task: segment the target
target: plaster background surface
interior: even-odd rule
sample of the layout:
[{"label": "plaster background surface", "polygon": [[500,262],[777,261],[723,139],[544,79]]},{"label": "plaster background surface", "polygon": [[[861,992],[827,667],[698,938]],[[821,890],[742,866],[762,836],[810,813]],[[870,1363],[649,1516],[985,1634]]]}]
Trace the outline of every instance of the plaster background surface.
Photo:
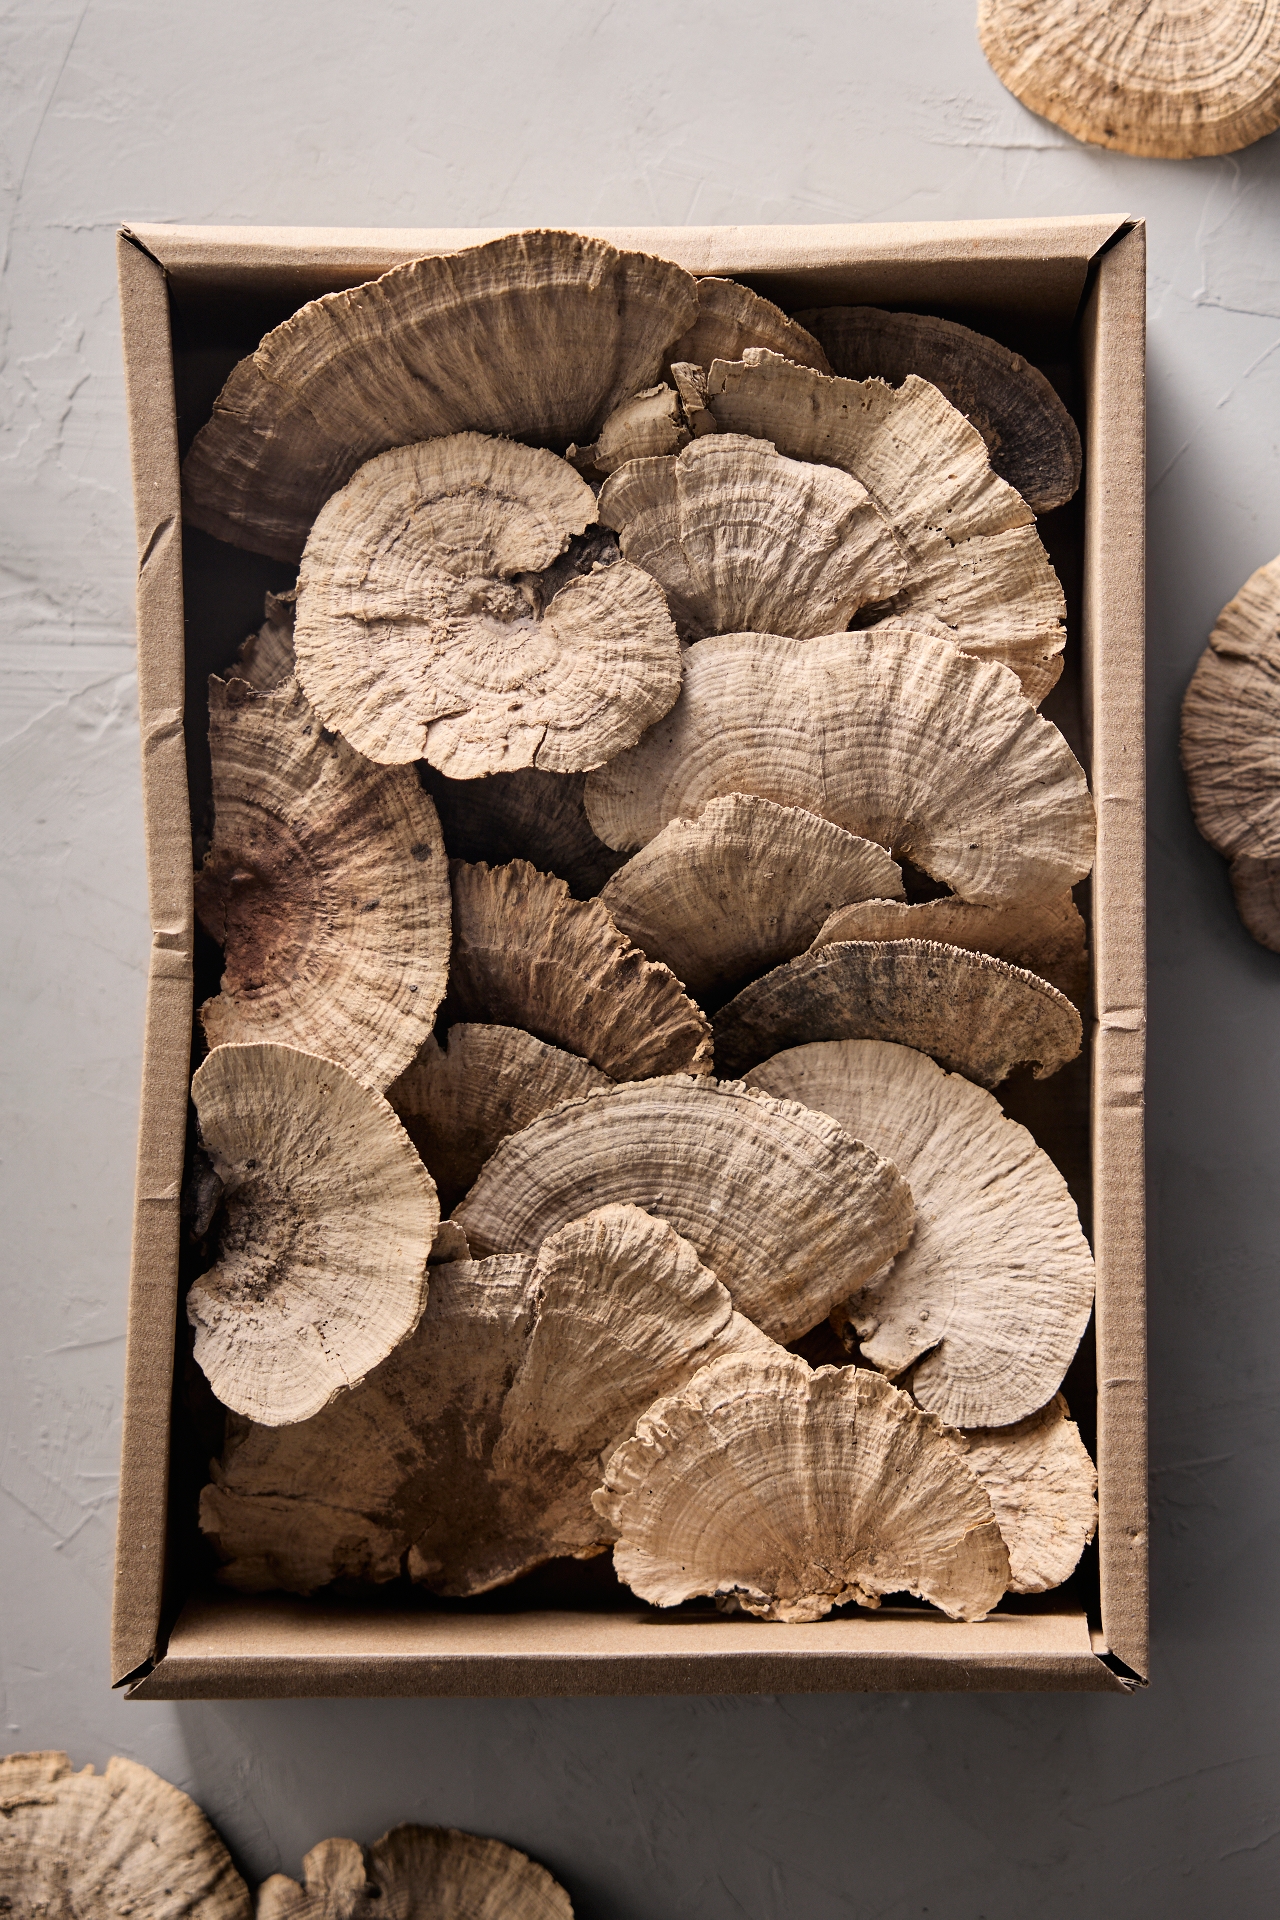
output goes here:
[{"label": "plaster background surface", "polygon": [[[142,1759],[201,1799],[251,1875],[296,1868],[306,1847],[330,1832],[370,1839],[401,1818],[456,1824],[524,1845],[564,1879],[584,1920],[770,1920],[930,1914],[947,1920],[1272,1914],[1280,1870],[1276,1633],[1280,959],[1254,946],[1236,922],[1222,863],[1194,834],[1175,758],[1177,703],[1218,609],[1280,544],[1280,136],[1219,161],[1144,162],[1083,147],[1011,100],[982,60],[970,0],[739,0],[525,1],[282,0],[174,7],[155,0],[0,0],[0,187],[4,210],[0,360],[0,838],[3,842],[3,1339],[0,1343],[0,1729],[4,1748],[66,1747],[78,1765],[118,1752]],[[133,545],[113,264],[114,228],[124,219],[221,223],[441,225],[881,220],[1115,210],[1147,216],[1151,243],[1150,691],[1153,1017],[1150,1100],[1155,1679],[1138,1697],[918,1696],[596,1701],[128,1705],[108,1691],[106,1639],[146,935],[132,660]]]}]

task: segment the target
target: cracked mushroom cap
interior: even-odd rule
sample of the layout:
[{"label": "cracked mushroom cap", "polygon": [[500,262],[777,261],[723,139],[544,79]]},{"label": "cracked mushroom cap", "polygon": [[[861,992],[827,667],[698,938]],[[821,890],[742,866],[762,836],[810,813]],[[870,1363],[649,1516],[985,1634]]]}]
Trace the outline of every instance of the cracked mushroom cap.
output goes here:
[{"label": "cracked mushroom cap", "polygon": [[100,1776],[90,1765],[74,1773],[64,1752],[31,1752],[0,1757],[0,1908],[21,1920],[152,1920],[251,1920],[251,1896],[220,1839],[198,1806],[186,1795],[137,1762],[113,1756]]},{"label": "cracked mushroom cap", "polygon": [[652,959],[664,962],[691,993],[708,1004],[719,1004],[747,980],[806,948],[835,912],[836,903],[902,894],[901,872],[885,850],[801,808],[783,807],[753,794],[728,794],[708,803],[696,820],[673,819],[613,876],[599,897],[620,930]]},{"label": "cracked mushroom cap", "polygon": [[1178,158],[1233,153],[1280,127],[1280,5],[1277,0],[978,0],[978,28],[983,51],[1003,84],[1026,106],[1086,142],[1139,156]]},{"label": "cracked mushroom cap", "polygon": [[190,1287],[186,1311],[195,1331],[194,1356],[224,1406],[273,1427],[306,1420],[383,1360],[418,1324],[426,1297],[426,1268],[440,1216],[435,1189],[409,1138],[386,1100],[330,1061],[275,1044],[215,1047],[196,1074],[191,1087],[203,1146],[221,1183],[224,1213],[217,1264]]},{"label": "cracked mushroom cap", "polygon": [[893,1379],[915,1366],[910,1390],[920,1405],[954,1427],[1005,1427],[1044,1406],[1060,1385],[1088,1322],[1094,1295],[1094,1263],[1062,1175],[1025,1129],[1007,1118],[992,1095],[909,1047],[873,1041],[839,1041],[802,1046],[776,1055],[752,1072],[747,1084],[821,1112],[896,1165],[911,1188],[917,1214],[912,1239],[889,1268],[839,1311],[856,1326],[865,1359]]},{"label": "cracked mushroom cap", "polygon": [[715,360],[736,360],[749,348],[767,349],[797,364],[827,373],[831,372],[822,344],[803,326],[755,291],[730,279],[709,275],[697,279],[697,315],[692,327],[668,351],[668,363],[692,363],[708,369]]},{"label": "cracked mushroom cap", "polygon": [[300,570],[294,644],[298,681],[323,719],[372,760],[397,764],[423,758],[455,779],[467,779],[532,765],[560,773],[589,770],[629,745],[676,700],[681,678],[680,648],[661,590],[647,574],[625,562],[593,566],[564,580],[552,564],[595,519],[595,496],[567,462],[548,452],[472,433],[392,449],[367,463],[321,510],[308,538]]},{"label": "cracked mushroom cap", "polygon": [[563,1105],[502,1142],[455,1215],[475,1254],[532,1251],[561,1226],[603,1205],[629,1202],[669,1222],[727,1288],[735,1307],[773,1338],[786,1343],[812,1328],[908,1241],[912,1219],[911,1194],[895,1169],[824,1117],[736,1085],[678,1075],[599,1091]]},{"label": "cracked mushroom cap", "polygon": [[618,1573],[644,1600],[670,1607],[697,1595],[716,1595],[761,1618],[792,1622],[814,1621],[844,1602],[877,1607],[883,1594],[906,1590],[929,1601],[953,1619],[981,1620],[1006,1589],[1010,1562],[989,1499],[940,1425],[880,1376],[858,1368],[810,1368],[793,1354],[779,1353],[719,1362],[702,1369],[685,1388],[651,1407],[632,1438],[613,1457],[595,1503],[619,1536],[613,1559]]},{"label": "cracked mushroom cap", "polygon": [[545,1869],[521,1852],[498,1841],[457,1831],[405,1824],[392,1829],[367,1850],[348,1839],[329,1839],[310,1851],[303,1861],[303,1886],[282,1874],[272,1875],[258,1890],[256,1920],[573,1920],[573,1908],[566,1892]]},{"label": "cracked mushroom cap", "polygon": [[626,857],[599,841],[587,819],[584,802],[586,774],[554,774],[532,767],[479,780],[455,781],[420,762],[418,774],[438,811],[447,851],[452,859],[498,866],[518,859],[566,881],[575,898],[593,898]]},{"label": "cracked mushroom cap", "polygon": [[582,449],[570,448],[565,456],[580,470],[606,476],[627,462],[636,459],[677,454],[688,443],[691,435],[677,390],[662,383],[632,397],[616,407],[603,424],[597,442]]},{"label": "cracked mushroom cap", "polygon": [[1097,1527],[1096,1470],[1060,1392],[1046,1406],[1013,1425],[996,1429],[972,1429],[959,1438],[967,1464],[986,1490],[1010,1558],[1009,1590],[1018,1593],[1044,1592],[1060,1585],[1071,1575]]},{"label": "cracked mushroom cap", "polygon": [[698,302],[693,277],[674,264],[571,233],[514,233],[456,253],[412,261],[369,283],[310,302],[265,336],[254,353],[235,367],[183,464],[184,514],[191,523],[235,545],[296,562],[321,507],[364,463],[393,446],[474,430],[556,448],[591,441],[613,408],[657,379],[668,349],[693,323]]},{"label": "cracked mushroom cap", "polygon": [[682,639],[752,630],[802,638],[846,628],[861,606],[889,599],[902,585],[907,569],[891,529],[863,485],[838,469],[784,458],[764,440],[720,432],[694,441],[675,457],[630,460],[607,478],[598,501],[599,520],[619,533],[622,555],[659,581]]},{"label": "cracked mushroom cap", "polygon": [[209,725],[215,817],[213,841],[194,886],[200,922],[225,951],[221,990],[199,1009],[210,1046],[263,1040],[333,1059],[369,1085],[382,1088],[410,1062],[432,1026],[447,980],[451,916],[449,878],[439,820],[412,769],[375,767],[324,728],[292,680],[272,692],[254,694],[244,681],[209,679]]},{"label": "cracked mushroom cap", "polygon": [[711,799],[732,792],[756,793],[780,805],[802,807],[909,860],[966,899],[990,905],[1057,895],[1088,873],[1094,856],[1094,810],[1083,770],[1056,728],[1033,710],[1003,667],[973,659],[944,641],[898,627],[797,641],[759,634],[726,635],[704,641],[687,651],[683,690],[672,711],[633,748],[587,779],[586,809],[594,830],[609,846],[643,847],[671,820],[696,818]]},{"label": "cracked mushroom cap", "polygon": [[1088,995],[1089,975],[1085,925],[1069,891],[1059,895],[1000,906],[981,906],[950,897],[908,904],[896,899],[866,899],[835,910],[811,942],[816,947],[842,942],[924,940],[984,953],[1040,976],[1080,1007]]},{"label": "cracked mushroom cap", "polygon": [[1255,572],[1221,613],[1184,696],[1181,731],[1181,757],[1196,824],[1204,838],[1229,860],[1231,882],[1242,921],[1255,940],[1280,953],[1280,556]]}]

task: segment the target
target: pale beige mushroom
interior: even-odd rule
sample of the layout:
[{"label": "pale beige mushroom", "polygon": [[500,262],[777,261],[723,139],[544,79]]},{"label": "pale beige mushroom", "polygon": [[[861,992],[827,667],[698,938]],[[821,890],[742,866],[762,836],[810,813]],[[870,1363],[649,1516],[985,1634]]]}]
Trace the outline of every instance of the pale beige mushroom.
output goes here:
[{"label": "pale beige mushroom", "polygon": [[979,953],[928,941],[908,939],[876,942],[843,942],[812,948],[749,985],[717,1012],[714,1022],[716,1071],[723,1078],[738,1076],[784,1049],[820,1041],[874,1039],[907,1045],[983,1086],[995,1087],[1019,1064],[1033,1063],[1037,1080],[1048,1077],[1080,1053],[1083,1028],[1078,1010],[1056,989],[1032,973]]},{"label": "pale beige mushroom", "polygon": [[723,432],[696,440],[675,457],[630,460],[606,480],[597,503],[600,522],[618,531],[622,554],[659,582],[682,639],[753,630],[803,638],[844,629],[862,606],[887,600],[903,585],[907,567],[891,529],[863,486],[840,469],[783,458],[766,441]]},{"label": "pale beige mushroom", "polygon": [[707,639],[687,651],[683,689],[673,711],[632,749],[587,779],[585,808],[596,834],[616,849],[644,846],[672,819],[695,818],[715,796],[750,791],[784,806],[800,806],[893,851],[973,902],[996,904],[1058,895],[1090,871],[1094,849],[1094,810],[1083,771],[1059,731],[1030,708],[1006,669],[968,657],[947,642],[897,628],[891,633],[853,632],[800,641],[747,633]]},{"label": "pale beige mushroom", "polygon": [[321,505],[367,461],[390,447],[473,429],[555,448],[593,439],[613,407],[656,381],[669,346],[693,324],[698,301],[693,277],[674,264],[571,233],[525,231],[456,252],[409,262],[372,282],[310,302],[272,332],[234,369],[183,465],[184,513],[193,524],[236,545],[296,562]]},{"label": "pale beige mushroom", "polygon": [[456,862],[453,867],[454,943],[446,1014],[450,1019],[522,1027],[548,1043],[581,1056],[614,1080],[637,1080],[676,1071],[710,1072],[711,1048],[709,1022],[667,967],[648,960],[617,928],[599,901],[574,901],[566,884],[517,860],[499,868]]},{"label": "pale beige mushroom", "polygon": [[838,466],[860,481],[894,531],[906,555],[907,581],[890,606],[893,613],[929,615],[942,623],[965,652],[1012,667],[1029,699],[1038,703],[1061,675],[1065,597],[1036,531],[1032,510],[1017,491],[992,471],[981,435],[932,384],[911,374],[897,390],[878,380],[857,382],[822,375],[767,352],[748,350],[741,361],[717,361],[708,370],[705,403],[722,432],[759,436],[788,457]]},{"label": "pale beige mushroom", "polygon": [[615,1569],[639,1596],[661,1607],[709,1594],[764,1619],[807,1623],[848,1602],[876,1608],[884,1594],[908,1590],[956,1619],[982,1619],[1006,1589],[1010,1562],[987,1496],[939,1424],[878,1375],[857,1368],[810,1368],[793,1354],[777,1353],[711,1363],[684,1388],[648,1409],[633,1437],[613,1457],[595,1504],[616,1532]]},{"label": "pale beige mushroom", "polygon": [[1222,611],[1183,699],[1180,752],[1196,824],[1204,837],[1230,861],[1230,877],[1240,917],[1250,934],[1263,945],[1280,953],[1280,561],[1280,556],[1252,574],[1239,593]]},{"label": "pale beige mushroom", "polygon": [[802,326],[773,303],[737,281],[707,274],[697,280],[697,316],[691,328],[670,347],[668,357],[671,363],[694,363],[708,368],[715,359],[737,360],[747,348],[764,348],[782,355],[795,363],[824,372],[831,372],[822,345]]},{"label": "pale beige mushroom", "polygon": [[604,422],[597,442],[581,449],[570,447],[565,455],[579,470],[605,476],[632,459],[678,454],[692,437],[677,390],[662,383],[630,398],[613,411]]},{"label": "pale beige mushroom", "polygon": [[403,1824],[391,1830],[367,1850],[348,1839],[329,1839],[311,1850],[303,1861],[303,1885],[282,1874],[272,1875],[258,1890],[255,1920],[573,1920],[573,1909],[567,1893],[544,1868],[516,1849],[498,1841],[453,1830]]},{"label": "pale beige mushroom", "polygon": [[73,1773],[64,1752],[30,1752],[0,1757],[0,1910],[24,1920],[251,1920],[251,1898],[225,1847],[201,1810],[189,1797],[135,1761],[113,1756],[101,1775],[90,1766]]},{"label": "pale beige mushroom", "polygon": [[1280,127],[1280,0],[978,0],[978,28],[983,50],[999,78],[1023,104],[1085,142],[1139,156],[1178,158],[1233,153]]},{"label": "pale beige mushroom", "polygon": [[826,307],[806,312],[802,318],[821,340],[836,374],[857,381],[879,378],[896,387],[912,373],[931,383],[982,435],[993,470],[1014,487],[1037,515],[1063,505],[1079,486],[1082,454],[1078,428],[1051,383],[1039,369],[1001,343],[956,322],[933,315],[888,311],[873,307]]},{"label": "pale beige mushroom", "polygon": [[692,994],[709,1007],[720,1003],[753,976],[805,949],[843,903],[879,896],[902,896],[902,874],[885,850],[801,808],[783,807],[753,794],[729,794],[709,802],[695,821],[673,819],[606,884],[599,898],[621,931],[652,959],[664,962]]},{"label": "pale beige mushroom", "polygon": [[388,764],[424,758],[454,778],[466,779],[534,765],[560,773],[589,770],[627,746],[673,705],[681,679],[680,648],[660,587],[646,573],[624,561],[563,577],[553,564],[596,517],[592,490],[567,462],[549,452],[468,432],[390,450],[370,461],[322,507],[309,536],[300,569],[294,643],[298,681],[322,718],[369,758]]},{"label": "pale beige mushroom", "polygon": [[191,1083],[202,1145],[222,1185],[224,1215],[217,1264],[190,1287],[186,1311],[195,1331],[194,1356],[222,1404],[268,1426],[304,1421],[378,1365],[418,1324],[427,1295],[426,1266],[440,1217],[434,1186],[389,1103],[331,1062],[278,1045],[252,1044],[215,1047]]},{"label": "pale beige mushroom", "polygon": [[894,899],[867,899],[835,910],[811,943],[816,947],[839,942],[920,939],[981,952],[1038,975],[1080,1007],[1088,994],[1089,974],[1085,924],[1069,892],[1058,895],[1000,906],[979,906],[950,896],[910,904]]},{"label": "pale beige mushroom", "polygon": [[1097,1527],[1096,1471],[1060,1392],[1045,1406],[1018,1423],[999,1429],[974,1429],[959,1437],[967,1465],[986,1490],[1010,1557],[1009,1591],[1020,1593],[1044,1592],[1060,1585],[1071,1575]]},{"label": "pale beige mushroom", "polygon": [[451,917],[449,877],[438,817],[411,768],[377,768],[324,729],[293,681],[258,695],[244,681],[209,679],[214,818],[213,842],[195,882],[196,907],[204,927],[225,950],[221,990],[199,1009],[210,1045],[264,1040],[332,1058],[368,1084],[382,1088],[411,1061],[432,1025],[447,979]]},{"label": "pale beige mushroom", "polygon": [[437,808],[447,851],[452,858],[498,866],[517,859],[565,880],[576,898],[592,898],[627,856],[603,845],[590,826],[584,807],[585,774],[554,774],[533,767],[480,780],[455,781],[421,762],[418,775]]},{"label": "pale beige mushroom", "polygon": [[806,1332],[875,1273],[910,1238],[912,1211],[909,1190],[894,1168],[823,1116],[736,1085],[679,1075],[602,1090],[563,1105],[502,1142],[455,1214],[476,1254],[532,1251],[561,1226],[602,1204],[630,1202],[671,1223],[725,1285],[737,1309],[773,1338],[785,1342]]},{"label": "pale beige mushroom", "polygon": [[1087,1325],[1094,1296],[1094,1262],[1062,1175],[1025,1129],[1006,1118],[993,1096],[905,1045],[855,1040],[805,1045],[777,1054],[752,1071],[747,1084],[822,1112],[894,1164],[909,1184],[916,1211],[913,1238],[896,1260],[839,1310],[857,1330],[864,1358],[893,1379],[915,1366],[910,1388],[919,1405],[956,1427],[1004,1427],[1040,1409],[1058,1389]]},{"label": "pale beige mushroom", "polygon": [[281,596],[268,591],[265,595],[263,623],[257,631],[247,637],[238,650],[231,676],[245,681],[260,693],[273,691],[294,675],[293,638],[297,596],[294,588]]}]

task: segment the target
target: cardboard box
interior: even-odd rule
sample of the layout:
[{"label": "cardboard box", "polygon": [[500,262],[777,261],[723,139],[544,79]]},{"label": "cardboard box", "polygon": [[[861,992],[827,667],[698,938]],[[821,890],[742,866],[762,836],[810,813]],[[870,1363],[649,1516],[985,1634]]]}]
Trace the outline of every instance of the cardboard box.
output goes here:
[{"label": "cardboard box", "polygon": [[[1100,1521],[1095,1598],[1084,1581],[969,1625],[906,1606],[801,1627],[578,1603],[395,1606],[239,1596],[193,1580],[190,1563],[200,1436],[184,1433],[175,1381],[180,1275],[179,1207],[187,1126],[193,992],[191,784],[201,785],[204,680],[257,621],[273,565],[181,530],[179,458],[235,361],[308,297],[362,282],[405,260],[490,239],[492,232],[130,227],[120,233],[119,267],[138,536],[138,670],[153,954],[147,1003],[117,1554],[113,1674],[133,1699],[334,1695],[782,1692],[867,1689],[1127,1691],[1147,1674],[1143,1231],[1144,914],[1143,771],[1145,247],[1142,224],[1116,216],[942,224],[596,230],[604,239],[669,257],[693,271],[739,276],[787,308],[856,302],[934,310],[992,331],[1073,388],[1086,452],[1082,496],[1040,525],[1069,594],[1068,670],[1047,705],[1087,764],[1100,820],[1090,913],[1096,1018],[1083,1065],[1046,1083],[1023,1116],[1054,1151],[1080,1198],[1097,1257],[1096,1364]],[[1087,1434],[1078,1363],[1068,1388]]]}]

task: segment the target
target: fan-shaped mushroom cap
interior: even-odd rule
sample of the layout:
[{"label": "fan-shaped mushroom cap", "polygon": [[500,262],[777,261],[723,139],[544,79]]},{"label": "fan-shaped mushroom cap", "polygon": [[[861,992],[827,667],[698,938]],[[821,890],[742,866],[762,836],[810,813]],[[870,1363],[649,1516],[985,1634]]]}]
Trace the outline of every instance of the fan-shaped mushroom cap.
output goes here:
[{"label": "fan-shaped mushroom cap", "polygon": [[928,1054],[944,1066],[987,1087],[998,1085],[1018,1064],[1032,1063],[1038,1079],[1046,1078],[1080,1053],[1083,1028],[1078,1010],[1044,979],[983,954],[919,939],[875,942],[844,942],[815,947],[752,983],[719,1011],[714,1020],[716,1068],[721,1077],[738,1076],[787,1047],[822,1041],[869,1039],[896,1042]]},{"label": "fan-shaped mushroom cap", "polygon": [[137,1762],[113,1756],[100,1776],[90,1766],[73,1773],[64,1752],[32,1752],[0,1757],[0,1907],[22,1920],[118,1920],[250,1920],[251,1898],[227,1851],[202,1811],[190,1798]]},{"label": "fan-shaped mushroom cap", "polygon": [[600,902],[573,900],[565,883],[516,860],[501,868],[454,863],[454,945],[447,1012],[452,1019],[522,1027],[551,1044],[582,1056],[614,1080],[632,1080],[677,1071],[709,1072],[711,1056],[710,1031],[705,1015],[687,996],[668,967],[650,961],[621,934]]},{"label": "fan-shaped mushroom cap", "polygon": [[804,949],[837,903],[903,892],[900,871],[885,850],[801,808],[783,807],[751,794],[729,794],[709,802],[695,821],[671,821],[607,883],[599,898],[623,933],[652,959],[665,962],[693,995],[716,1004],[749,978]]},{"label": "fan-shaped mushroom cap", "polygon": [[631,1202],[671,1223],[726,1286],[736,1308],[772,1337],[785,1343],[808,1330],[882,1266],[910,1238],[911,1196],[896,1170],[824,1118],[741,1087],[678,1075],[604,1090],[563,1105],[502,1142],[456,1214],[474,1252],[531,1251],[559,1227],[602,1205]]},{"label": "fan-shaped mushroom cap", "polygon": [[1280,952],[1280,556],[1252,574],[1238,595],[1222,610],[1183,699],[1181,754],[1195,820],[1202,835],[1231,861],[1230,875],[1240,916],[1251,935],[1266,947]]},{"label": "fan-shaped mushroom cap", "polygon": [[627,856],[605,846],[592,831],[584,806],[585,774],[557,774],[529,768],[472,781],[455,781],[421,762],[418,775],[437,808],[447,851],[452,858],[496,866],[523,859],[539,870],[565,880],[576,898],[594,897]]},{"label": "fan-shaped mushroom cap", "polygon": [[1009,1562],[988,1498],[938,1424],[879,1376],[858,1368],[810,1368],[796,1356],[780,1353],[718,1362],[699,1371],[685,1388],[651,1407],[632,1438],[612,1458],[595,1504],[619,1535],[613,1561],[620,1577],[650,1603],[669,1607],[701,1593],[723,1596],[756,1616],[785,1621],[815,1621],[843,1602],[878,1607],[882,1594],[906,1590],[926,1599],[954,1618],[981,1619],[1006,1589]]},{"label": "fan-shaped mushroom cap", "polygon": [[979,906],[950,896],[911,904],[894,899],[867,899],[835,910],[811,943],[816,947],[842,942],[924,940],[984,953],[1038,975],[1079,1006],[1085,1000],[1089,983],[1085,924],[1068,891],[1056,896],[1001,906]]},{"label": "fan-shaped mushroom cap", "polygon": [[733,280],[707,275],[697,280],[697,315],[692,328],[672,345],[667,358],[673,363],[694,363],[708,369],[715,359],[736,360],[747,348],[762,348],[781,355],[795,363],[827,373],[831,371],[822,346],[805,328],[761,295]]},{"label": "fan-shaped mushroom cap", "polygon": [[776,1055],[752,1072],[747,1084],[820,1111],[896,1165],[911,1188],[916,1214],[914,1237],[889,1268],[841,1310],[856,1326],[865,1358],[892,1378],[916,1364],[911,1390],[920,1405],[956,1427],[1005,1426],[1041,1408],[1059,1387],[1088,1321],[1094,1294],[1094,1264],[1065,1181],[1025,1128],[1006,1118],[994,1097],[909,1047],[872,1041],[845,1041],[804,1046]]},{"label": "fan-shaped mushroom cap", "polygon": [[429,1035],[414,1062],[387,1091],[387,1097],[413,1141],[436,1186],[442,1209],[447,1212],[466,1194],[502,1138],[521,1129],[561,1102],[609,1084],[609,1077],[578,1056],[545,1043],[528,1032],[507,1026],[459,1023],[448,1030],[446,1051]]},{"label": "fan-shaped mushroom cap", "polygon": [[579,469],[607,475],[630,460],[677,454],[691,438],[677,390],[662,383],[621,403],[606,419],[595,444],[580,450],[571,447],[566,455]]},{"label": "fan-shaped mushroom cap", "polygon": [[891,597],[903,583],[906,567],[891,529],[863,486],[841,470],[783,458],[766,441],[723,432],[696,440],[675,457],[630,460],[606,479],[597,506],[601,521],[619,532],[622,553],[659,581],[682,638],[751,630],[804,637],[846,628],[859,607]]},{"label": "fan-shaped mushroom cap", "polygon": [[203,925],[225,949],[221,991],[199,1009],[211,1046],[260,1039],[333,1058],[366,1083],[382,1088],[411,1061],[432,1025],[447,979],[451,913],[448,870],[438,818],[412,769],[376,767],[323,728],[293,681],[270,693],[254,694],[243,681],[210,679],[209,696],[215,826],[212,846],[196,879],[196,904]]},{"label": "fan-shaped mushroom cap", "polygon": [[257,631],[247,637],[237,652],[233,676],[246,682],[259,692],[273,691],[294,674],[293,638],[296,604],[296,589],[278,596],[270,591],[265,592],[263,623]]},{"label": "fan-shaped mushroom cap", "polygon": [[1010,1556],[1010,1592],[1043,1592],[1060,1585],[1070,1576],[1097,1527],[1096,1471],[1060,1392],[1045,1406],[1016,1424],[1001,1428],[973,1429],[959,1438],[967,1464],[986,1490]]},{"label": "fan-shaped mushroom cap", "polygon": [[1040,370],[998,342],[956,322],[929,315],[887,311],[873,307],[833,307],[809,311],[802,316],[822,342],[836,374],[857,381],[878,378],[896,387],[912,373],[931,383],[981,433],[994,471],[1015,488],[1037,515],[1064,504],[1078,490],[1081,467],[1080,432],[1054,388]]},{"label": "fan-shaped mushroom cap", "polygon": [[191,1286],[187,1314],[195,1330],[194,1355],[222,1404],[269,1426],[305,1420],[378,1364],[418,1323],[426,1296],[426,1267],[440,1215],[434,1187],[407,1135],[386,1101],[330,1061],[274,1044],[216,1047],[194,1076],[192,1087],[203,1147],[222,1183],[225,1212],[217,1264]]},{"label": "fan-shaped mushroom cap", "polygon": [[366,1851],[349,1839],[323,1841],[303,1859],[304,1887],[282,1874],[272,1875],[258,1891],[257,1920],[573,1920],[573,1909],[567,1894],[546,1870],[519,1851],[495,1840],[452,1830],[403,1825],[391,1830]]},{"label": "fan-shaped mushroom cap", "polygon": [[1087,874],[1094,855],[1094,813],[1083,771],[1057,729],[1034,712],[1003,668],[965,656],[946,642],[898,629],[889,634],[855,631],[800,642],[750,633],[705,640],[687,652],[683,691],[673,710],[632,749],[587,779],[586,810],[595,832],[614,848],[643,846],[672,819],[696,817],[714,797],[733,792],[754,792],[781,805],[802,807],[910,859],[966,899],[992,904],[1055,895]]},{"label": "fan-shaped mushroom cap", "polygon": [[538,577],[595,517],[595,496],[567,462],[548,452],[468,433],[391,450],[369,462],[321,508],[303,554],[294,642],[298,680],[321,716],[370,759],[393,764],[422,758],[461,780],[534,764],[557,773],[588,770],[630,744],[677,698],[681,675],[679,644],[660,589],[644,572],[626,563],[595,567],[557,586],[544,610]]},{"label": "fan-shaped mushroom cap", "polygon": [[457,253],[409,262],[372,282],[310,302],[272,332],[234,369],[184,463],[184,513],[191,522],[222,539],[288,560],[297,560],[320,507],[363,463],[390,447],[473,429],[557,448],[591,440],[614,407],[656,380],[668,346],[691,326],[696,312],[695,281],[676,265],[572,233],[528,232],[509,235]]},{"label": "fan-shaped mushroom cap", "polygon": [[1023,104],[1082,140],[1137,156],[1177,158],[1232,153],[1280,127],[1280,5],[1277,0],[978,0],[978,28],[983,50],[999,78]]}]

